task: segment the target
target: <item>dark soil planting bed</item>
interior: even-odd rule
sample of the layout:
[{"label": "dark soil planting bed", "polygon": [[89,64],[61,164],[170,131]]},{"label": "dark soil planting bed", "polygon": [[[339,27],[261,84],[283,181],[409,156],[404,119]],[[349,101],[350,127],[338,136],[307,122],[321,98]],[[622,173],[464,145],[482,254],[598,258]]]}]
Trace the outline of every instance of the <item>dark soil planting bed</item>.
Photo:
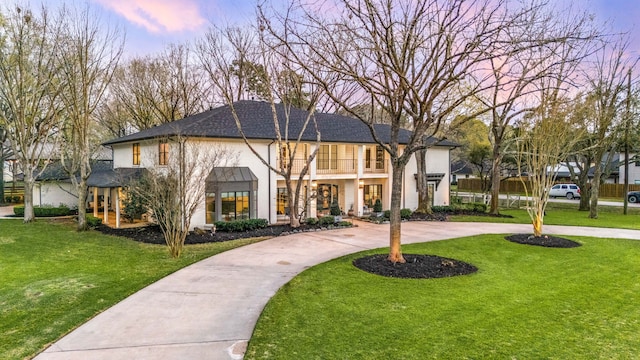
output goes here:
[{"label": "dark soil planting bed", "polygon": [[474,266],[467,263],[452,259],[431,255],[405,254],[404,257],[407,263],[394,263],[387,260],[388,254],[378,254],[357,259],[353,261],[353,265],[362,270],[374,274],[388,277],[399,278],[411,278],[415,279],[432,278],[439,278],[470,274],[479,270]]},{"label": "dark soil planting bed", "polygon": [[531,234],[515,234],[504,237],[506,240],[517,243],[522,244],[540,246],[544,247],[563,248],[572,248],[581,246],[581,244],[571,240],[564,238],[553,236],[551,235],[535,236]]},{"label": "dark soil planting bed", "polygon": [[[196,244],[227,241],[245,238],[264,237],[271,237],[295,233],[324,230],[328,228],[315,225],[316,226],[302,225],[295,229],[288,225],[273,225],[265,228],[242,232],[223,232],[219,231],[215,233],[205,232],[201,234],[190,232],[185,241],[185,244]],[[166,243],[160,228],[158,225],[152,225],[135,228],[127,228],[117,229],[102,225],[95,229],[106,234],[126,237],[141,242],[155,244],[164,244]],[[333,228],[340,228],[338,226]]]}]

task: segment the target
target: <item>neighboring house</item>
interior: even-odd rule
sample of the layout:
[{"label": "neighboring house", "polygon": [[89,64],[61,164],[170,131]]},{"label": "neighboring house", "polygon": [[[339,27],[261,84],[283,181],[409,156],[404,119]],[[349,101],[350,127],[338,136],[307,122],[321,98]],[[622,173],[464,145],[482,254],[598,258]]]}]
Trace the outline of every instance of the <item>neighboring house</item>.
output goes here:
[{"label": "neighboring house", "polygon": [[[630,161],[629,164],[629,184],[640,184],[640,154],[630,153],[629,156]],[[618,154],[618,160],[619,160],[617,164],[619,173],[618,184],[624,184],[625,174],[625,157],[623,153]]]},{"label": "neighboring house", "polygon": [[[206,227],[215,221],[248,218],[266,218],[271,224],[288,219],[287,203],[289,198],[283,178],[271,171],[251,152],[242,139],[229,106],[223,106],[192,116],[103,143],[113,149],[113,170],[161,167],[176,160],[174,154],[177,144],[171,142],[171,138],[179,135],[205,149],[215,146],[223,146],[239,154],[238,161],[234,168],[224,167],[211,169],[206,180],[205,200],[192,218],[192,227]],[[362,215],[380,198],[385,209],[389,208],[391,193],[391,168],[387,154],[375,143],[368,127],[359,120],[336,114],[316,113],[315,117],[321,138],[316,157],[304,179],[303,190],[312,199],[304,211],[307,218],[327,213],[333,201],[337,202],[344,213],[352,210],[355,215]],[[241,101],[234,104],[246,136],[256,151],[276,168],[286,149],[278,149],[270,103],[256,101]],[[449,205],[450,151],[456,144],[442,140],[427,151],[428,179],[434,205]],[[404,169],[402,207],[415,209],[418,204],[415,156]],[[309,125],[302,136],[303,149],[296,154],[292,173],[299,174],[305,159],[317,145],[314,125]],[[308,112],[291,108],[289,119],[289,132],[291,139],[297,136]],[[383,140],[389,138],[390,129],[389,125],[375,124],[376,131]],[[277,108],[281,129],[284,134],[284,105],[278,104]],[[406,143],[411,135],[411,131],[401,130],[401,143]]]},{"label": "neighboring house", "polygon": [[459,179],[468,179],[477,178],[476,172],[470,164],[466,161],[462,160],[459,160],[452,163],[450,167],[451,169],[451,178],[450,180],[452,184],[456,184]]}]

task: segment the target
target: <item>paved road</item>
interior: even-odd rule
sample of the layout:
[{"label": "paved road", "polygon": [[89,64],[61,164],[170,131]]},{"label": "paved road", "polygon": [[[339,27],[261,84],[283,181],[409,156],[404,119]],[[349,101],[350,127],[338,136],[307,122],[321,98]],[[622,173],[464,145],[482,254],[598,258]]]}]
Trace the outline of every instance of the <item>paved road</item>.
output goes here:
[{"label": "paved road", "polygon": [[[55,343],[35,358],[39,360],[112,359],[241,359],[259,316],[267,302],[280,287],[306,268],[340,256],[368,249],[388,246],[388,226],[357,222],[358,228],[297,234],[275,238],[222,253],[187,267],[145,288],[100,314]],[[403,244],[439,240],[485,233],[518,233],[531,231],[531,225],[480,223],[409,222],[402,225]],[[544,226],[545,233],[640,239],[640,231],[554,226]]]},{"label": "paved road", "polygon": [[[567,203],[579,205],[579,199],[574,199],[570,200],[565,198],[549,198],[549,202],[562,203]],[[623,203],[621,199],[621,201],[605,201],[599,200],[597,204],[604,206],[610,206],[623,207]],[[640,203],[628,203],[629,208],[640,208]],[[461,196],[473,196],[475,193],[463,192],[457,192]],[[515,195],[500,194],[500,199],[507,199],[509,195],[512,200]],[[523,201],[528,198],[523,195],[519,197]],[[476,197],[479,197],[480,195],[476,193]]]}]

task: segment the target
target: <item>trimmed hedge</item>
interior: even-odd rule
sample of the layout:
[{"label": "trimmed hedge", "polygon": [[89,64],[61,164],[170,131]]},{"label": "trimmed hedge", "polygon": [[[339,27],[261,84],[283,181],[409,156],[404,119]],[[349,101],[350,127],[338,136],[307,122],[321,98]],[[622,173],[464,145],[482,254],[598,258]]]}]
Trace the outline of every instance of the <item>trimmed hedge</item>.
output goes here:
[{"label": "trimmed hedge", "polygon": [[[402,220],[406,220],[410,219],[413,212],[411,209],[407,208],[404,208],[400,210],[400,216]],[[385,210],[383,213],[383,217],[387,219],[390,219],[390,210]]]},{"label": "trimmed hedge", "polygon": [[437,213],[438,212],[453,212],[453,213],[463,211],[486,212],[487,208],[487,205],[483,203],[469,203],[465,204],[454,204],[446,206],[432,206],[432,211]]},{"label": "trimmed hedge", "polygon": [[333,225],[335,222],[335,217],[330,215],[328,215],[320,218],[319,217],[318,223],[319,225],[324,226]]},{"label": "trimmed hedge", "polygon": [[[71,209],[65,205],[59,205],[58,207],[54,207],[50,205],[44,205],[42,206],[34,206],[34,213],[35,217],[47,217],[68,216],[72,214]],[[18,216],[24,216],[24,205],[20,206],[14,206],[14,214]]]},{"label": "trimmed hedge", "polygon": [[245,219],[243,220],[236,220],[227,222],[223,221],[218,221],[214,223],[216,231],[227,232],[241,232],[254,230],[268,227],[268,220],[264,219]]},{"label": "trimmed hedge", "polygon": [[305,220],[305,222],[306,224],[311,225],[316,225],[318,223],[318,219],[316,218],[310,217]]},{"label": "trimmed hedge", "polygon": [[85,218],[86,220],[87,226],[91,227],[89,228],[94,228],[102,224],[102,218],[96,217],[92,215],[87,214]]}]

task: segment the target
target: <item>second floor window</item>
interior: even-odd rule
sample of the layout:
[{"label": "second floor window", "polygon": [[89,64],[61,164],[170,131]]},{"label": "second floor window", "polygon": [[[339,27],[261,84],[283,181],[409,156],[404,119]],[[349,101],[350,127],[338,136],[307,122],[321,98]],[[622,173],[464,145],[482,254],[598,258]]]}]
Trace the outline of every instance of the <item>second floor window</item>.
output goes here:
[{"label": "second floor window", "polygon": [[158,164],[161,165],[168,165],[169,148],[169,144],[165,141],[161,141],[159,144],[159,160]]},{"label": "second floor window", "polygon": [[140,143],[134,143],[132,147],[133,153],[133,160],[132,158],[133,165],[140,165]]},{"label": "second floor window", "polygon": [[322,170],[333,169],[337,169],[337,145],[320,145],[317,154],[317,169]]}]

